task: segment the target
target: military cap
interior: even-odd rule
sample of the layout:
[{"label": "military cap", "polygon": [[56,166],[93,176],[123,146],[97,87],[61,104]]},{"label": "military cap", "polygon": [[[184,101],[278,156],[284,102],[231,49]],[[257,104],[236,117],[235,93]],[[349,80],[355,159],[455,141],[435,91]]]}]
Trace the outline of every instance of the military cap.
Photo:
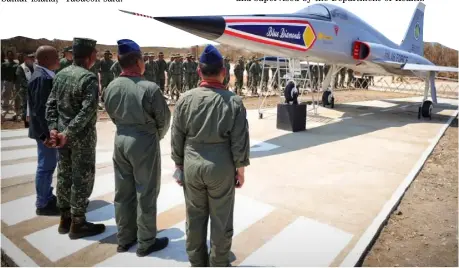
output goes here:
[{"label": "military cap", "polygon": [[159,52],[158,55],[159,56],[164,56],[164,53],[163,52]]},{"label": "military cap", "polygon": [[[118,53],[119,55],[123,55],[132,52],[140,52],[140,48],[138,44],[131,40],[127,39],[122,39],[117,41],[118,47]],[[147,53],[144,53],[144,57],[145,55]]]},{"label": "military cap", "polygon": [[204,50],[199,59],[200,63],[208,64],[212,64],[221,63],[223,59],[222,56],[218,50],[212,45],[208,45]]},{"label": "military cap", "polygon": [[149,56],[155,56],[155,54],[156,53],[153,52],[149,53]]},{"label": "military cap", "polygon": [[189,52],[187,55],[187,58],[191,58],[192,56],[191,52],[190,54]]},{"label": "military cap", "polygon": [[68,46],[64,48],[63,51],[64,52],[72,52],[72,46]]},{"label": "military cap", "polygon": [[88,53],[94,49],[95,49],[97,41],[92,39],[86,38],[74,38],[73,40],[72,51],[77,54],[81,53],[85,54]]}]

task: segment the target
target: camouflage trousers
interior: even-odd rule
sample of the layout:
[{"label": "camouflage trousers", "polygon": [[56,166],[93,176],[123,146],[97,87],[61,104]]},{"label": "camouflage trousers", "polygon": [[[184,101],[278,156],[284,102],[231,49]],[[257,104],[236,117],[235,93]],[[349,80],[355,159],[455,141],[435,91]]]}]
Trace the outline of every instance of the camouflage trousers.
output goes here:
[{"label": "camouflage trousers", "polygon": [[196,84],[194,80],[194,76],[193,73],[186,73],[185,75],[185,79],[186,89],[188,90],[192,89],[196,87]]},{"label": "camouflage trousers", "polygon": [[236,76],[235,88],[235,92],[237,95],[239,91],[239,94],[242,93],[243,83],[243,76]]},{"label": "camouflage trousers", "polygon": [[257,77],[252,77],[250,78],[251,82],[250,86],[252,94],[256,94],[257,93],[257,89],[259,82],[259,78]]},{"label": "camouflage trousers", "polygon": [[182,80],[181,76],[177,75],[173,76],[172,74],[171,79],[170,94],[172,99],[174,95],[177,97],[177,101],[180,95],[182,87]]},{"label": "camouflage trousers", "polygon": [[95,175],[95,160],[97,137],[96,128],[87,132],[83,138],[76,138],[69,140],[67,145],[63,148],[59,150],[59,156],[57,172],[57,185],[56,192],[59,208],[64,211],[70,209],[73,216],[82,217],[85,215],[87,207],[89,203],[89,198],[93,190]]}]

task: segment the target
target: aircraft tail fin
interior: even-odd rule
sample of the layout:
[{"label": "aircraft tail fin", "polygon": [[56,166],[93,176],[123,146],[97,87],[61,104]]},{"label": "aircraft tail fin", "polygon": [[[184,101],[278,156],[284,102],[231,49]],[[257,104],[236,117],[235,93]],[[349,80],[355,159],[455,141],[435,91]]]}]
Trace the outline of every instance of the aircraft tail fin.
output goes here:
[{"label": "aircraft tail fin", "polygon": [[403,50],[423,56],[424,52],[423,30],[424,20],[424,16],[425,4],[420,2],[417,6],[412,18],[409,26],[405,35],[405,37],[401,43],[400,48]]}]

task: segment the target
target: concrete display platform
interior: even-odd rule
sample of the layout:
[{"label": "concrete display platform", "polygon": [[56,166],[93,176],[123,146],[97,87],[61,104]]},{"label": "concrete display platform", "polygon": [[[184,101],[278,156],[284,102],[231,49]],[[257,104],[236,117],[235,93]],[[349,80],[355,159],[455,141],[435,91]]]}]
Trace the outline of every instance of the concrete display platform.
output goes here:
[{"label": "concrete display platform", "polygon": [[[418,98],[410,98],[343,104],[337,104],[334,109],[318,108],[319,115],[308,115],[305,132],[292,133],[275,129],[275,109],[265,111],[263,119],[259,120],[257,110],[248,111],[251,142],[251,164],[246,170],[246,182],[243,188],[237,190],[232,251],[232,265],[249,266],[354,266],[357,262],[379,228],[419,170],[452,119],[457,113],[457,101],[440,99],[432,119],[417,119]],[[158,204],[158,225],[161,231],[157,236],[168,236],[171,240],[169,247],[142,259],[135,256],[135,247],[126,253],[116,253],[116,226],[114,220],[113,197],[114,184],[111,157],[114,129],[112,122],[98,123],[97,176],[87,216],[89,220],[106,223],[106,233],[90,238],[73,241],[57,232],[58,217],[36,217],[34,205],[35,198],[34,175],[36,166],[35,145],[26,138],[26,131],[2,131],[2,199],[2,249],[20,266],[189,266],[185,248],[185,209],[182,189],[172,180],[173,164],[170,158],[170,134],[161,142],[162,166],[162,186]]]}]

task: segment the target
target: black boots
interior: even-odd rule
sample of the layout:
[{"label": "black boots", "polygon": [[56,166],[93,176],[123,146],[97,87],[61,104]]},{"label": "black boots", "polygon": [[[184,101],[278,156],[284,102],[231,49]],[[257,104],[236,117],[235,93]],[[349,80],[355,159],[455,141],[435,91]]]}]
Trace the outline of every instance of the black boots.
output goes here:
[{"label": "black boots", "polygon": [[85,216],[79,216],[71,215],[70,210],[61,210],[61,217],[58,229],[59,234],[69,234],[70,239],[72,240],[86,237],[93,236],[103,233],[105,230],[105,224],[94,224],[86,221]]}]

